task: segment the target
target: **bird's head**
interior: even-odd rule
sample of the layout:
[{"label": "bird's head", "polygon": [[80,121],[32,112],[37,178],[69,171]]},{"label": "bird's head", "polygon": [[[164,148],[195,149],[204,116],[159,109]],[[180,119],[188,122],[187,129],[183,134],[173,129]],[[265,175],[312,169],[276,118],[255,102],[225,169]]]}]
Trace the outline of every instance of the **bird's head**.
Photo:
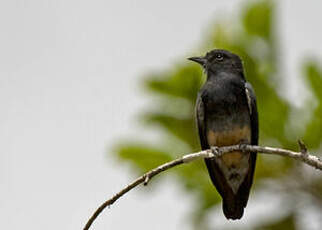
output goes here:
[{"label": "bird's head", "polygon": [[238,55],[232,53],[226,50],[218,49],[214,49],[206,54],[205,56],[197,57],[191,57],[187,59],[193,61],[203,66],[204,70],[208,74],[214,73],[215,74],[222,71],[235,72],[243,74],[243,69],[242,62]]}]

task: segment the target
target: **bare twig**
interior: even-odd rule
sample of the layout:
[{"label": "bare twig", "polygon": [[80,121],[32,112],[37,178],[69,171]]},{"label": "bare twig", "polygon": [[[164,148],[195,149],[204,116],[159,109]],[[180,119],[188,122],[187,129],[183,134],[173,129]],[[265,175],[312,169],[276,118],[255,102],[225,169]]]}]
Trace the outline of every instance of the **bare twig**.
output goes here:
[{"label": "bare twig", "polygon": [[303,154],[307,154],[307,148],[302,140],[298,140],[298,144],[300,148],[300,152]]},{"label": "bare twig", "polygon": [[302,141],[299,140],[300,152],[296,152],[279,148],[266,147],[247,145],[237,145],[221,147],[214,147],[211,149],[205,150],[195,153],[185,155],[182,157],[172,161],[166,163],[156,168],[149,171],[137,179],[117,193],[111,198],[106,201],[98,208],[85,225],[84,230],[88,230],[94,221],[97,217],[106,207],[111,205],[122,196],[131,190],[138,185],[142,183],[145,185],[155,176],[160,173],[166,170],[174,167],[181,164],[185,163],[189,163],[196,160],[206,158],[215,158],[220,156],[226,153],[237,151],[258,152],[268,154],[274,154],[293,158],[301,161],[317,169],[322,170],[322,160],[319,158],[308,153],[306,147]]}]

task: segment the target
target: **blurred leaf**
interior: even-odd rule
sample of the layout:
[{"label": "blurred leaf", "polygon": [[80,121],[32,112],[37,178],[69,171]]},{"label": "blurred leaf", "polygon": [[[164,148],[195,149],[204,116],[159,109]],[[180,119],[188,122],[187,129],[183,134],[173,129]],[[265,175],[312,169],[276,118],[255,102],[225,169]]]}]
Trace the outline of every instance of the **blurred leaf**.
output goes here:
[{"label": "blurred leaf", "polygon": [[243,19],[243,24],[247,32],[251,35],[256,35],[268,40],[271,36],[272,12],[273,12],[272,7],[272,2],[270,1],[265,1],[261,0],[263,1],[258,1],[253,4],[248,6],[244,12]]},{"label": "blurred leaf", "polygon": [[190,101],[195,101],[196,97],[196,93],[197,93],[201,85],[202,81],[200,76],[201,70],[199,66],[193,65],[187,65],[180,67],[174,72],[169,74],[165,73],[164,75],[153,75],[145,78],[145,85],[148,90],[155,93],[159,93],[170,96],[179,97],[186,99]]},{"label": "blurred leaf", "polygon": [[304,65],[305,75],[309,85],[312,90],[312,92],[316,98],[318,102],[318,104],[313,113],[313,115],[308,125],[303,139],[307,145],[311,148],[317,148],[320,146],[322,139],[322,128],[321,130],[322,124],[322,72],[319,68],[317,64],[314,62],[309,62]]},{"label": "blurred leaf", "polygon": [[[311,62],[307,62],[304,67],[305,69],[306,78],[308,79],[310,86],[313,92],[318,99],[320,99],[322,98],[322,72],[319,68],[317,63],[312,61]],[[321,102],[320,100],[318,101]]]},{"label": "blurred leaf", "polygon": [[270,224],[264,224],[263,226],[259,226],[254,230],[296,230],[295,221],[294,213],[290,215],[285,217],[281,219],[276,222],[268,223]]},{"label": "blurred leaf", "polygon": [[159,114],[154,113],[156,114],[149,113],[151,114],[147,114],[145,118],[148,123],[156,123],[161,125],[165,130],[181,140],[191,147],[191,149],[193,149],[197,150],[199,146],[199,144],[198,137],[196,132],[195,122],[191,117],[189,118],[179,118],[172,116],[164,114],[159,113]]},{"label": "blurred leaf", "polygon": [[145,172],[162,164],[173,159],[171,157],[168,153],[156,148],[153,146],[149,147],[148,145],[135,143],[133,144],[123,144],[121,145],[117,148],[119,157],[124,160],[128,161],[134,164],[141,172]]}]

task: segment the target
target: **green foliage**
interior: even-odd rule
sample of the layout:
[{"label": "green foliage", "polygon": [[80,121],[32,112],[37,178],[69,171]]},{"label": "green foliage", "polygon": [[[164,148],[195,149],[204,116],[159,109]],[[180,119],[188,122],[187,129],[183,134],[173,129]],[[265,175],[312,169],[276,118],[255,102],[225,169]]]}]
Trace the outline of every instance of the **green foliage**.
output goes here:
[{"label": "green foliage", "polygon": [[151,147],[147,145],[142,145],[135,143],[133,144],[129,143],[118,147],[118,153],[121,158],[130,162],[136,165],[137,168],[142,172],[144,172],[156,167],[172,159],[170,155],[166,152],[151,146]]},{"label": "green foliage", "polygon": [[[261,0],[245,6],[240,17],[235,20],[233,29],[224,22],[217,22],[214,27],[207,46],[203,50],[209,50],[215,48],[225,48],[240,55],[243,60],[247,79],[251,82],[256,92],[258,105],[260,128],[260,145],[278,145],[285,148],[297,149],[296,140],[291,140],[285,128],[289,123],[290,114],[293,106],[278,93],[283,90],[278,82],[287,82],[289,79],[283,79],[279,74],[277,38],[274,29],[274,5],[272,1]],[[171,68],[165,72],[146,76],[144,82],[145,89],[154,97],[158,99],[147,110],[141,117],[145,125],[151,125],[162,132],[165,138],[159,138],[158,147],[152,144],[124,143],[118,146],[117,155],[124,161],[130,162],[134,169],[144,172],[172,159],[185,152],[194,152],[200,149],[194,117],[194,106],[197,93],[204,81],[200,67],[185,60],[183,64]],[[221,205],[219,196],[212,185],[205,169],[203,162],[197,162],[173,170],[178,179],[178,183],[184,187],[186,191],[195,195],[198,200],[194,209],[194,223],[198,229],[206,214],[216,205]],[[318,148],[322,140],[322,72],[315,62],[309,62],[304,65],[305,78],[317,101],[312,117],[305,130],[303,138],[310,148]],[[274,177],[275,184],[284,183],[285,177],[290,177],[293,181],[294,170],[299,166],[292,160],[280,157],[267,157],[259,156],[256,168],[254,189],[261,187],[263,182]],[[295,229],[294,213],[290,213],[285,219],[256,228],[257,229]],[[312,182],[321,194],[322,185],[321,178]],[[308,110],[313,110],[309,106]]]},{"label": "green foliage", "polygon": [[305,142],[311,147],[313,148],[317,148],[320,146],[322,139],[322,98],[322,70],[318,67],[317,63],[311,61],[305,64],[304,69],[305,75],[312,92],[317,100],[317,105],[313,113],[313,115],[307,127],[304,137]]},{"label": "green foliage", "polygon": [[[194,65],[187,65],[181,66],[176,68],[173,72],[167,73],[157,76],[149,76],[146,78],[145,85],[147,89],[154,93],[158,93],[162,94],[167,97],[170,96],[181,98],[191,101],[194,101],[196,97],[196,93],[199,89],[202,83],[200,75],[201,74],[201,70],[198,66]],[[184,75],[184,80],[182,79]]]},{"label": "green foliage", "polygon": [[295,219],[294,214],[289,214],[291,215],[286,216],[283,218],[272,223],[262,225],[257,228],[254,229],[256,230],[285,230],[283,229],[292,230],[296,230],[295,221]]},{"label": "green foliage", "polygon": [[259,1],[255,3],[246,7],[243,17],[242,16],[243,21],[243,25],[249,35],[262,37],[263,38],[268,40],[271,38],[272,34],[272,12],[273,14],[272,7],[272,2],[268,1]]}]

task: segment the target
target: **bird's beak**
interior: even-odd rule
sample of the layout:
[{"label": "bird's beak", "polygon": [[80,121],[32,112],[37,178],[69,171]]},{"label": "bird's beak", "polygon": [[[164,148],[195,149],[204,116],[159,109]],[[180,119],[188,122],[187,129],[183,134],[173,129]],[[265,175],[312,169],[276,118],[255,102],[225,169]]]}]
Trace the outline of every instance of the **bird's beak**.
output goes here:
[{"label": "bird's beak", "polygon": [[207,61],[205,57],[191,57],[187,59],[198,63],[203,66],[205,65]]}]

